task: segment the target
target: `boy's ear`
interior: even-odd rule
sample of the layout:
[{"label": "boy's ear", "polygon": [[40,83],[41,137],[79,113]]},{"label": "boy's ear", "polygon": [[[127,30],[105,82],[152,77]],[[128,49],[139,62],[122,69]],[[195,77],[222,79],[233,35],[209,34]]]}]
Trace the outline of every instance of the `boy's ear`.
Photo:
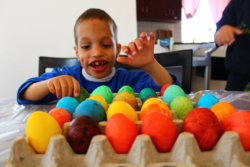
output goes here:
[{"label": "boy's ear", "polygon": [[78,59],[79,61],[78,53],[78,49],[75,45],[73,48],[75,50],[76,56]]},{"label": "boy's ear", "polygon": [[118,57],[121,51],[121,44],[117,44],[117,48],[116,59]]}]

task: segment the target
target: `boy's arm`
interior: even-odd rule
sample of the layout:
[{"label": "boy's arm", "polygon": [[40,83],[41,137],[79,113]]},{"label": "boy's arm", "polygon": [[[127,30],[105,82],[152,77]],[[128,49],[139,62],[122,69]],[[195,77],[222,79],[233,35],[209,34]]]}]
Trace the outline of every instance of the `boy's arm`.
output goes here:
[{"label": "boy's arm", "polygon": [[153,33],[150,33],[149,40],[147,36],[144,32],[140,34],[140,38],[139,39],[135,39],[134,42],[130,42],[128,46],[123,46],[122,49],[124,53],[128,54],[128,57],[118,57],[117,60],[121,63],[140,68],[149,74],[149,75],[154,81],[158,86],[162,86],[167,83],[174,83],[174,81],[170,74],[155,60],[154,55],[154,45],[155,37]]},{"label": "boy's arm", "polygon": [[56,94],[57,98],[61,98],[67,96],[78,96],[80,91],[80,87],[78,82],[74,77],[67,75],[63,75],[61,76],[55,77],[53,78],[38,82],[36,82],[32,84],[27,88],[24,91],[21,95],[21,99],[24,100],[29,100],[36,101],[41,99],[50,93]]}]

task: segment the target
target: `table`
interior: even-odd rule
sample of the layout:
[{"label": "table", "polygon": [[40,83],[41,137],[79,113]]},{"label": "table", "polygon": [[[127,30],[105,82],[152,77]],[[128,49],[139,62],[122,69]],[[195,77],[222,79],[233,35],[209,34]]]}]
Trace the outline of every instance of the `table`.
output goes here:
[{"label": "table", "polygon": [[[0,99],[0,156],[0,166],[3,166],[5,161],[8,157],[10,152],[13,140],[18,136],[25,136],[25,124],[27,119],[32,112],[37,111],[43,111],[47,112],[55,107],[56,102],[53,102],[46,105],[31,105],[25,106],[17,104],[15,99]],[[210,93],[215,95],[220,101],[225,101],[233,104],[238,111],[243,110],[250,111],[250,92],[238,92],[234,91],[216,90],[207,90],[205,91],[201,91],[202,94]],[[188,94],[187,96],[191,99],[196,94]]]}]

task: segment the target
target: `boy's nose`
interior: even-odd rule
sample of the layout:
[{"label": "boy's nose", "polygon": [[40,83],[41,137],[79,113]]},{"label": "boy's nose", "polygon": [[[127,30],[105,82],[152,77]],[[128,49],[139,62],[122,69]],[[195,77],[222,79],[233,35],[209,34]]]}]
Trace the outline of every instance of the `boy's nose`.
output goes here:
[{"label": "boy's nose", "polygon": [[99,46],[95,46],[94,48],[93,46],[92,56],[97,57],[101,57],[103,54],[102,48]]}]

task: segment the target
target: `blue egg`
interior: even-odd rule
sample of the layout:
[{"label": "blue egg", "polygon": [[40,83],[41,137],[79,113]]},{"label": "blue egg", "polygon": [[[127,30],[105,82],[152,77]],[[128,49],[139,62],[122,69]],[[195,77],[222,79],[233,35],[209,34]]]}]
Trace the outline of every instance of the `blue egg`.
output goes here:
[{"label": "blue egg", "polygon": [[196,107],[204,107],[209,109],[215,104],[219,102],[219,99],[215,96],[212,94],[206,94],[202,96],[198,101]]},{"label": "blue egg", "polygon": [[89,99],[87,99],[79,104],[79,105],[76,109],[73,115],[74,118],[78,117],[82,115],[86,115],[91,117],[95,119],[97,122],[106,121],[106,113],[104,108],[101,103],[95,100]]},{"label": "blue egg", "polygon": [[59,100],[56,105],[56,108],[63,108],[68,111],[72,116],[73,114],[75,111],[75,110],[79,104],[79,103],[75,98],[67,96],[68,97],[64,97]]}]

